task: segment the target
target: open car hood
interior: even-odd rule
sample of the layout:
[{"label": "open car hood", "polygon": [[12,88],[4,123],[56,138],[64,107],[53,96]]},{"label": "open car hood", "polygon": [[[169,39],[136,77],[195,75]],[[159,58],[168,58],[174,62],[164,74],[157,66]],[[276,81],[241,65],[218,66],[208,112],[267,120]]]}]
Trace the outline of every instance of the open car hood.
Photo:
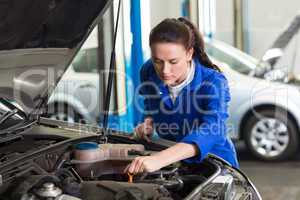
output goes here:
[{"label": "open car hood", "polygon": [[113,0],[87,0],[83,1],[79,0],[47,0],[43,1],[37,0],[28,0],[18,1],[15,0],[11,1],[5,1],[0,4],[0,96],[13,99],[23,108],[25,112],[29,112],[40,104],[42,99],[49,97],[60,79],[87,37]]}]

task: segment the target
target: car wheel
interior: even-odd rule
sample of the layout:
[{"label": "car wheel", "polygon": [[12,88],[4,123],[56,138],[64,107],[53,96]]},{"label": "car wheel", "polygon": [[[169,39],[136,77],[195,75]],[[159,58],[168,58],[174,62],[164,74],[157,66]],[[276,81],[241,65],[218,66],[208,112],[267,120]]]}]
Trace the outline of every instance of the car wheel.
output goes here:
[{"label": "car wheel", "polygon": [[79,123],[86,124],[86,120],[84,120],[84,118],[70,106],[66,104],[62,104],[54,103],[56,104],[49,105],[48,108],[46,116],[47,117],[51,119],[63,121],[66,121],[72,123]]},{"label": "car wheel", "polygon": [[254,116],[254,114],[249,117],[244,127],[245,141],[247,146],[252,153],[259,159],[272,161],[279,160],[284,160],[294,155],[298,149],[299,143],[299,138],[296,125],[289,118],[286,111],[282,110],[273,110],[269,109],[258,111]]}]

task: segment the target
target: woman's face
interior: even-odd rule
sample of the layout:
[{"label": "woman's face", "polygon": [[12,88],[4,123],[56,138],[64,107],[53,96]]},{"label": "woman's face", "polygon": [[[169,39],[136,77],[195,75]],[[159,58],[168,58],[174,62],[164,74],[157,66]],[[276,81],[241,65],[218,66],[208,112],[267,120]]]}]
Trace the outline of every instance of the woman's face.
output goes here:
[{"label": "woman's face", "polygon": [[187,75],[188,69],[190,67],[190,63],[192,59],[193,49],[187,50],[182,44],[174,43],[170,43],[164,42],[166,43],[156,43],[152,44],[151,49],[152,58],[155,68],[156,72],[160,78],[165,84],[170,85],[176,85],[184,81]]}]

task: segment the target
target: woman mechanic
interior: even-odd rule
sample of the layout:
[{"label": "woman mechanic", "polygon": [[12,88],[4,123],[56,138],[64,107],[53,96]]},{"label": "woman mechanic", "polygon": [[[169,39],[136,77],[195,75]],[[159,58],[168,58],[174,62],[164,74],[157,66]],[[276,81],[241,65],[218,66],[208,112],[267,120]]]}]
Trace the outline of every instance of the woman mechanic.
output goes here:
[{"label": "woman mechanic", "polygon": [[177,19],[166,19],[153,28],[150,34],[149,41],[152,58],[143,65],[140,72],[141,85],[140,92],[144,97],[145,116],[144,121],[135,128],[135,134],[140,138],[149,140],[155,129],[160,137],[177,142],[176,144],[164,150],[150,156],[144,156],[136,157],[127,167],[125,171],[133,174],[156,171],[168,165],[178,161],[192,162],[196,163],[200,162],[210,153],[218,156],[229,162],[234,167],[239,167],[235,149],[231,141],[227,136],[225,123],[228,116],[228,103],[230,100],[230,95],[227,81],[225,77],[217,66],[211,62],[204,50],[204,41],[198,29],[188,20],[184,18]]}]

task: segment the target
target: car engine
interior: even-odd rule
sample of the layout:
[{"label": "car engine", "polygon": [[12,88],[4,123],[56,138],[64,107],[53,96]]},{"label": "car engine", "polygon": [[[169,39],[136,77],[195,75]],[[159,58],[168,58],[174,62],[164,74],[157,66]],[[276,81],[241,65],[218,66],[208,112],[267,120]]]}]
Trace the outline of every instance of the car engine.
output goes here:
[{"label": "car engine", "polygon": [[201,199],[205,200],[212,199],[220,199],[229,200],[233,199],[246,200],[257,199],[251,186],[243,175],[228,167],[220,162],[207,159],[200,164],[190,164],[183,162],[174,163],[156,172],[140,174],[131,177],[127,174],[124,174],[124,170],[129,163],[137,156],[150,155],[154,151],[141,144],[126,144],[115,141],[82,141],[69,145],[61,145],[46,151],[41,151],[38,156],[34,156],[29,159],[25,159],[21,162],[21,158],[19,164],[0,170],[0,200],[83,200],[118,199],[122,200],[131,199],[135,200],[146,199]]}]

